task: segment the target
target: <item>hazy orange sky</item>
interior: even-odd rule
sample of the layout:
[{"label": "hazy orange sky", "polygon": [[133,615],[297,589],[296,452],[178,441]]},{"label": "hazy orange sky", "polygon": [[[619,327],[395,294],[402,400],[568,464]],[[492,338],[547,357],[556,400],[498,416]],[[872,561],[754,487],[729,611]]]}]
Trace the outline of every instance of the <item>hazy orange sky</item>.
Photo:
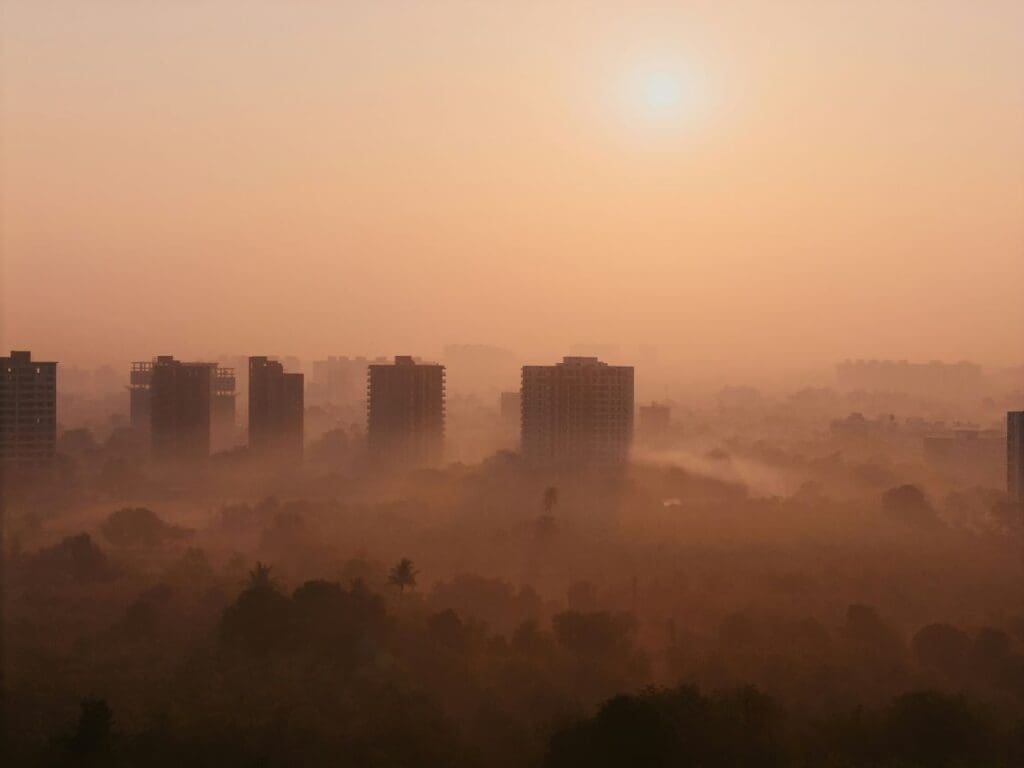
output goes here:
[{"label": "hazy orange sky", "polygon": [[162,353],[435,354],[445,343],[494,343],[538,357],[559,354],[575,342],[658,345],[669,358],[827,363],[844,357],[968,358],[987,363],[1024,363],[1024,3],[1019,0],[737,2],[398,2],[171,0],[5,0],[2,21],[3,345],[70,362],[119,361]]}]

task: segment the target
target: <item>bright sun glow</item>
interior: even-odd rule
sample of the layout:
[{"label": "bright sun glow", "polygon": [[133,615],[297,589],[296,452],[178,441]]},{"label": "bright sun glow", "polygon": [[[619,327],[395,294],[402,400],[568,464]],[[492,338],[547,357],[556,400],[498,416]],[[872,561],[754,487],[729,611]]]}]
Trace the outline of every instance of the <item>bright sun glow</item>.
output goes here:
[{"label": "bright sun glow", "polygon": [[681,79],[677,76],[667,72],[646,73],[642,78],[640,86],[643,100],[650,109],[660,112],[669,112],[677,110],[681,105],[683,98],[683,89]]},{"label": "bright sun glow", "polygon": [[659,62],[634,67],[622,82],[623,89],[621,95],[625,103],[626,114],[634,121],[638,118],[649,127],[674,131],[679,129],[682,122],[689,123],[698,117],[702,106],[704,89],[697,74],[690,67],[666,57]]}]

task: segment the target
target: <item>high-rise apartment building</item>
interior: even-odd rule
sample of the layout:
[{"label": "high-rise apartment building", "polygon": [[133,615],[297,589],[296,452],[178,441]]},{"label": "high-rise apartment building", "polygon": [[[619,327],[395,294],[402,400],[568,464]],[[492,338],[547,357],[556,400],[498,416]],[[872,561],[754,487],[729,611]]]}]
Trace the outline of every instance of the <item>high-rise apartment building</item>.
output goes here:
[{"label": "high-rise apartment building", "polygon": [[129,383],[128,387],[129,395],[129,416],[130,426],[141,434],[149,434],[151,415],[151,393],[152,369],[155,362],[141,361],[131,363]]},{"label": "high-rise apartment building", "polygon": [[154,458],[163,461],[187,461],[204,459],[209,456],[211,444],[211,404],[216,364],[183,362],[166,355],[156,358],[150,369],[149,398],[151,451]]},{"label": "high-rise apartment building", "polygon": [[1024,504],[1024,411],[1016,411],[1007,413],[1007,456],[1008,494],[1012,502]]},{"label": "high-rise apartment building", "polygon": [[56,375],[57,363],[33,361],[29,351],[12,351],[9,356],[0,359],[0,459],[5,467],[21,470],[31,470],[49,465],[55,456],[57,399],[56,394]]},{"label": "high-rise apartment building", "polygon": [[[210,368],[210,425],[211,445],[219,449],[228,447],[231,443],[235,429],[236,409],[236,379],[234,369],[214,363],[186,363],[191,366],[206,366]],[[152,424],[152,380],[155,367],[166,364],[177,363],[172,356],[159,356],[151,361],[132,363],[129,382],[130,412],[130,425],[142,434],[150,435]]]},{"label": "high-rise apartment building", "polygon": [[258,453],[269,453],[279,457],[300,458],[303,450],[304,420],[304,375],[300,373],[286,373],[282,364],[263,356],[249,357],[249,395],[248,404],[249,446],[252,451]]},{"label": "high-rise apartment building", "polygon": [[373,364],[368,367],[368,416],[367,431],[368,447],[373,457],[379,461],[408,466],[431,466],[441,461],[443,450],[445,403],[445,369],[443,365],[428,363],[418,363],[410,356],[395,356],[393,364]]},{"label": "high-rise apartment building", "polygon": [[523,366],[522,371],[522,416],[521,449],[525,461],[534,467],[577,469],[619,468],[627,463],[633,434],[634,408],[634,369],[630,366],[611,366],[594,357],[565,357],[561,363],[549,366]]},{"label": "high-rise apartment building", "polygon": [[236,425],[236,378],[234,369],[210,362],[211,370],[211,441],[213,450],[223,450],[232,446]]}]

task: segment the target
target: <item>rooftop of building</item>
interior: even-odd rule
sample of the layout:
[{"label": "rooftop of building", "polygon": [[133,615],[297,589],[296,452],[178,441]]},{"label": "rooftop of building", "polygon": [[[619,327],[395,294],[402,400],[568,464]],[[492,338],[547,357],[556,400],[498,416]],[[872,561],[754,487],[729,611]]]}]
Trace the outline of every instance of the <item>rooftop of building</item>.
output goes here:
[{"label": "rooftop of building", "polygon": [[421,367],[434,367],[443,368],[444,366],[438,363],[422,361],[410,355],[395,355],[392,363],[384,362],[371,364],[369,367],[374,368],[379,368],[383,367],[388,368],[397,366],[402,367],[410,367],[414,366]]},{"label": "rooftop of building", "polygon": [[31,355],[31,351],[17,350],[12,350],[8,357],[0,358],[0,362],[6,365],[56,365],[56,362],[51,362],[33,361]]},{"label": "rooftop of building", "polygon": [[540,365],[524,366],[524,368],[603,368],[623,370],[625,369],[632,370],[632,366],[610,365],[596,357],[590,356],[564,356],[561,362],[553,365]]}]

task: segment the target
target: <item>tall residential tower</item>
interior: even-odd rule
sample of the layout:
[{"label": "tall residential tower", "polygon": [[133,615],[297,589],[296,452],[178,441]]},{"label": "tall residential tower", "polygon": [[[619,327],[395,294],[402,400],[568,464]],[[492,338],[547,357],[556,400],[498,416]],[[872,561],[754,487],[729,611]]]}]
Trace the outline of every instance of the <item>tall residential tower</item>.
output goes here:
[{"label": "tall residential tower", "polygon": [[523,366],[522,371],[522,413],[521,442],[523,457],[528,464],[541,468],[586,469],[605,469],[626,466],[633,435],[634,409],[634,369],[630,366],[611,366],[594,357],[565,357],[561,363],[549,366]]},{"label": "tall residential tower", "polygon": [[250,450],[256,453],[272,454],[279,457],[301,458],[303,450],[304,420],[304,375],[300,373],[286,373],[282,364],[262,356],[249,357],[249,398],[248,402],[249,440]]},{"label": "tall residential tower", "polygon": [[210,368],[209,420],[210,446],[215,450],[227,448],[233,444],[235,428],[236,398],[236,379],[234,369],[214,363],[199,362],[195,363],[182,363],[165,354],[150,361],[132,363],[129,382],[130,410],[130,424],[139,434],[151,436],[153,421],[152,406],[154,369],[160,366],[169,365],[205,366]]},{"label": "tall residential tower", "polygon": [[369,452],[378,462],[405,466],[431,466],[441,462],[443,450],[445,404],[445,367],[439,364],[415,362],[411,356],[395,356],[393,364],[371,364],[368,369],[368,413],[367,436]]},{"label": "tall residential tower", "polygon": [[55,456],[56,436],[56,375],[57,363],[33,361],[29,351],[12,351],[9,357],[0,358],[0,461],[6,467],[22,470],[42,468],[50,464]]},{"label": "tall residential tower", "polygon": [[153,458],[162,461],[193,461],[208,458],[211,446],[211,404],[215,364],[178,361],[169,356],[161,356],[154,361],[150,373],[149,398],[151,451]]}]

